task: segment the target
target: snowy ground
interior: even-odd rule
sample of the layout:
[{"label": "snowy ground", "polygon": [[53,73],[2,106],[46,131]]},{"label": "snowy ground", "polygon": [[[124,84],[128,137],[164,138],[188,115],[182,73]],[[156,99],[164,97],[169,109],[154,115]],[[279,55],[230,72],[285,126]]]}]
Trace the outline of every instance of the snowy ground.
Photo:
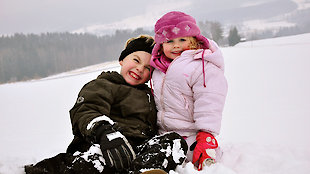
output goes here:
[{"label": "snowy ground", "polygon": [[[310,33],[294,36],[241,43],[234,47],[223,48],[226,66],[226,75],[229,85],[229,91],[223,117],[222,132],[218,138],[224,153],[221,161],[215,165],[200,172],[194,171],[191,163],[177,169],[177,172],[170,172],[170,174],[200,174],[204,173],[223,174],[310,174],[310,89]],[[72,138],[70,121],[68,112],[75,102],[78,92],[84,84],[99,75],[102,70],[119,70],[118,62],[110,62],[99,66],[89,67],[75,71],[61,74],[47,78],[33,81],[0,85],[0,144],[0,174],[22,174],[23,170],[21,166],[39,161],[65,151]]]}]

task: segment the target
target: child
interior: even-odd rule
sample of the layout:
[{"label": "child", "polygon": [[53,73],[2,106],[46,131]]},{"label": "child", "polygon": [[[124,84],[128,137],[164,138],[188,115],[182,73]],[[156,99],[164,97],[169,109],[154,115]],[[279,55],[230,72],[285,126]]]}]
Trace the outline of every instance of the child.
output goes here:
[{"label": "child", "polygon": [[[86,84],[81,90],[74,106],[70,111],[70,115],[74,137],[74,139],[68,148],[66,153],[62,153],[52,158],[43,160],[35,165],[25,166],[26,174],[43,173],[127,173],[138,173],[145,168],[156,168],[163,169],[167,171],[173,169],[184,161],[187,150],[187,145],[184,139],[179,135],[175,133],[170,133],[160,136],[153,137],[157,134],[156,117],[156,109],[154,99],[149,88],[145,83],[149,80],[151,68],[149,64],[154,41],[151,36],[144,35],[136,38],[129,39],[119,58],[119,63],[121,66],[120,74],[116,72],[104,72],[95,79]],[[180,154],[166,154],[173,148],[179,150]],[[144,142],[152,137],[152,139],[144,144]],[[166,159],[167,165],[162,165]],[[158,142],[153,145],[152,142]]]},{"label": "child", "polygon": [[215,162],[218,149],[217,141],[214,136],[218,135],[220,131],[222,113],[227,93],[227,82],[224,76],[224,64],[221,52],[215,42],[202,36],[194,18],[182,12],[172,11],[161,17],[155,24],[155,45],[152,54],[151,64],[155,69],[152,76],[155,100],[158,111],[157,120],[159,127],[159,133],[163,133],[171,131],[175,131],[185,138],[189,146],[191,145],[192,152],[188,152],[187,159],[197,166],[200,171],[204,165],[209,165]]}]

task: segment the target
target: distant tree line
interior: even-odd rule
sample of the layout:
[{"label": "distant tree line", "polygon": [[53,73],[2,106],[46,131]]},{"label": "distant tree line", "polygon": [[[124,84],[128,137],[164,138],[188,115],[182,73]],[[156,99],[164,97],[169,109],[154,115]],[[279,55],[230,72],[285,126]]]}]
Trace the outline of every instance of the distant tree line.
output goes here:
[{"label": "distant tree line", "polygon": [[[9,82],[22,81],[38,78],[46,77],[55,74],[91,65],[113,60],[117,60],[124,45],[127,39],[143,34],[154,35],[154,31],[147,31],[139,28],[133,31],[131,30],[116,30],[115,34],[111,35],[98,36],[90,34],[75,34],[67,32],[63,33],[43,33],[38,35],[34,34],[20,34],[18,33],[11,36],[0,36],[0,84]],[[227,38],[224,39],[222,25],[218,22],[204,21],[206,22],[199,22],[199,26],[203,35],[215,41],[221,45],[227,45]],[[235,28],[235,34],[239,40],[235,40],[228,44],[233,46],[241,40]]]},{"label": "distant tree line", "polygon": [[213,40],[218,43],[223,39],[223,29],[220,23],[219,22],[211,21],[207,21],[203,22],[199,22],[199,27],[201,31],[201,34],[208,38],[212,39]]},{"label": "distant tree line", "polygon": [[214,21],[206,21],[202,22],[199,22],[199,25],[202,35],[206,36],[208,38],[213,40],[220,45],[224,46],[225,45],[233,46],[240,42],[241,38],[237,29],[236,26],[231,26],[227,37],[224,37],[224,30],[221,24],[221,23]]},{"label": "distant tree line", "polygon": [[[143,34],[154,35],[154,31],[143,30],[141,27],[135,30],[118,30],[112,35],[97,36],[90,34],[75,34],[67,32],[63,33],[43,33],[38,35],[32,34],[15,34],[11,36],[0,36],[0,84],[3,83],[27,80],[36,78],[40,78],[67,71],[91,65],[113,60],[117,60],[120,53],[127,39]],[[288,28],[281,28],[276,32],[273,30],[255,31],[243,35],[239,33],[237,26],[231,26],[227,34],[224,34],[224,30],[221,24],[215,21],[205,21],[198,23],[202,34],[208,38],[213,40],[222,46],[234,46],[242,40],[252,40],[268,38],[310,32],[310,24],[306,22],[299,26]]]},{"label": "distant tree line", "polygon": [[117,60],[121,50],[124,48],[124,44],[128,38],[137,36],[139,33],[152,34],[140,29],[134,31],[124,30],[117,30],[114,35],[97,36],[88,34],[56,33],[47,33],[38,35],[32,34],[15,34],[12,36],[0,36],[0,83],[4,83],[27,80],[35,78],[40,78],[59,73],[91,65],[113,60]]}]

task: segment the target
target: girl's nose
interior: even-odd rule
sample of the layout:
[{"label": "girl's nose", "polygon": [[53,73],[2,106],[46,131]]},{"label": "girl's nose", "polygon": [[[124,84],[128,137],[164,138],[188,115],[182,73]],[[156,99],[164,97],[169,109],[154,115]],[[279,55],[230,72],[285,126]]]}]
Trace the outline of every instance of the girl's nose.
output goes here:
[{"label": "girl's nose", "polygon": [[179,46],[178,42],[177,44],[176,42],[173,46],[174,48],[178,48]]}]

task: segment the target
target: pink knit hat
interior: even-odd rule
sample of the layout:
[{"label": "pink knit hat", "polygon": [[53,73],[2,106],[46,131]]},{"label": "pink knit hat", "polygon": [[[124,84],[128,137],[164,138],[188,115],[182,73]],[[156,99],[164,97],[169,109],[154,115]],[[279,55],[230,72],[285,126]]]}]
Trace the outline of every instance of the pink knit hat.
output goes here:
[{"label": "pink knit hat", "polygon": [[205,49],[209,48],[209,43],[208,39],[201,35],[199,27],[198,27],[194,18],[182,12],[174,11],[169,12],[163,16],[156,22],[154,32],[155,30],[155,45],[152,52],[152,59],[150,65],[164,72],[166,72],[171,60],[164,55],[161,55],[159,51],[162,43],[179,37],[184,37],[191,36],[196,37],[197,40],[203,42],[202,48]]}]

